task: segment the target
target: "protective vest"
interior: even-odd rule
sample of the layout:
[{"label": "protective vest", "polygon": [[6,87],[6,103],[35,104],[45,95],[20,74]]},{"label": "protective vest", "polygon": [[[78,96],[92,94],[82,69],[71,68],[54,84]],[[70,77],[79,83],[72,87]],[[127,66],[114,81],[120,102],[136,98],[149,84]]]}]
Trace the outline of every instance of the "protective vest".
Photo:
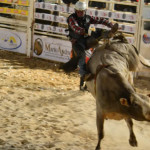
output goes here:
[{"label": "protective vest", "polygon": [[74,13],[75,14],[71,14],[68,18],[67,20],[68,24],[69,36],[72,40],[73,37],[73,39],[77,39],[84,38],[84,35],[77,34],[77,33],[73,31],[69,25],[69,19],[72,17],[77,21],[78,25],[88,31],[88,29],[90,25],[90,21],[91,17],[88,15],[86,15],[82,18],[76,17],[78,16]]}]

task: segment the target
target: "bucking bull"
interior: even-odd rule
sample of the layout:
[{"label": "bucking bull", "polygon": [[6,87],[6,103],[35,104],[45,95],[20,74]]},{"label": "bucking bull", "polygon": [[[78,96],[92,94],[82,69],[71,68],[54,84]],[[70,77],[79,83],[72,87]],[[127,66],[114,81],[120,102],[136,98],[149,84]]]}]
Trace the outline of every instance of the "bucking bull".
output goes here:
[{"label": "bucking bull", "polygon": [[[97,116],[96,123],[97,121],[98,138],[98,142],[95,150],[101,150],[101,141],[105,135],[103,130],[104,126],[104,119],[113,119],[118,120],[125,119],[126,122],[129,129],[130,135],[129,142],[131,146],[137,146],[138,144],[135,135],[133,131],[133,124],[132,119],[139,121],[146,121],[150,122],[150,100],[148,96],[137,93],[133,85],[133,81],[132,72],[137,71],[140,61],[145,64],[144,60],[142,56],[138,52],[136,48],[132,45],[121,40],[117,41],[114,41],[110,43],[105,45],[103,48],[99,47],[95,50],[93,54],[88,63],[88,68],[90,72],[94,75],[94,78],[86,82],[89,93],[90,91],[96,100],[96,111]],[[150,64],[146,64],[146,65],[150,66]]]}]

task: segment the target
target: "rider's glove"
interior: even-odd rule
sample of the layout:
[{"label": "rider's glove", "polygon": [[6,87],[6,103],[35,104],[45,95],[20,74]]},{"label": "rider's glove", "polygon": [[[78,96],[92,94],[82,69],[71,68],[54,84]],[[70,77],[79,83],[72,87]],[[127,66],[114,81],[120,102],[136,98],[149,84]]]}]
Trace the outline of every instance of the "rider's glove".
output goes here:
[{"label": "rider's glove", "polygon": [[91,36],[92,32],[95,32],[96,31],[95,27],[89,27],[88,31],[88,35]]}]

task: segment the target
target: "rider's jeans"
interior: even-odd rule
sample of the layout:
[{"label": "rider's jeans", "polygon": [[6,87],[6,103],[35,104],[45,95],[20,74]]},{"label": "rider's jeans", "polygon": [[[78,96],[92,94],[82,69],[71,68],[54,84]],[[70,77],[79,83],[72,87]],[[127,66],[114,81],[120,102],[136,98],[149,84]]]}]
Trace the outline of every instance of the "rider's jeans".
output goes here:
[{"label": "rider's jeans", "polygon": [[79,70],[80,77],[81,76],[83,76],[87,73],[86,68],[85,58],[86,56],[85,52],[86,46],[86,39],[83,39],[83,38],[79,40],[74,44],[73,45],[73,49],[77,56],[78,58],[79,56],[79,60],[78,64],[80,69]]},{"label": "rider's jeans", "polygon": [[[76,41],[73,45],[73,49],[75,53],[77,56],[78,58],[79,56],[79,60],[78,64],[80,69],[79,72],[80,76],[82,77],[87,73],[88,73],[86,69],[85,57],[86,57],[85,51],[87,47],[87,40],[91,39],[89,38],[91,37],[87,37],[85,38],[81,38]],[[96,38],[100,37],[101,34],[101,38],[106,38],[108,35],[109,31],[100,29],[96,29],[98,30],[95,32],[93,32],[92,37]]]},{"label": "rider's jeans", "polygon": [[86,69],[85,57],[80,57],[78,64],[79,66],[79,73],[82,78],[87,72]]}]

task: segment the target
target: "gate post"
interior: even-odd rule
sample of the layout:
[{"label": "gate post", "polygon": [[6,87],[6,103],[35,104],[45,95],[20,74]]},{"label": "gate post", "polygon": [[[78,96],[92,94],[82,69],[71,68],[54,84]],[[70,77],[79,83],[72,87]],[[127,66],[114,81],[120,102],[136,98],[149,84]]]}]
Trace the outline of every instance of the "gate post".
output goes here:
[{"label": "gate post", "polygon": [[32,44],[33,34],[33,29],[32,31],[33,26],[34,14],[34,0],[30,0],[29,3],[28,17],[27,30],[27,40],[26,38],[27,42],[27,57],[31,57]]}]

